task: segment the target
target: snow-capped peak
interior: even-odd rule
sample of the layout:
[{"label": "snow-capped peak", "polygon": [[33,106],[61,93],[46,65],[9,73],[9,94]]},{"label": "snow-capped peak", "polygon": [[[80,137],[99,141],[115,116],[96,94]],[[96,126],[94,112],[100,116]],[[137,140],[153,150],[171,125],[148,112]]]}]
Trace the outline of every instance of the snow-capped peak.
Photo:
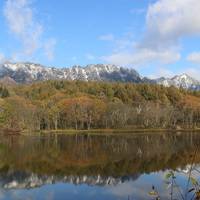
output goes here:
[{"label": "snow-capped peak", "polygon": [[184,73],[185,74],[178,75],[173,77],[172,79],[174,80],[181,81],[189,82],[193,82],[197,81],[195,80],[191,77],[188,75]]},{"label": "snow-capped peak", "polygon": [[8,76],[16,81],[16,82],[23,83],[31,82],[41,80],[57,79],[76,80],[82,80],[86,81],[95,80],[104,81],[102,80],[111,81],[115,80],[124,82],[128,81],[133,82],[137,82],[141,81],[139,75],[136,71],[114,65],[104,64],[88,65],[84,67],[76,65],[68,68],[63,68],[45,67],[39,64],[29,63],[5,63],[0,66],[0,78],[3,78],[4,76]]},{"label": "snow-capped peak", "polygon": [[200,88],[200,82],[196,80],[187,74],[184,73],[184,74],[174,76],[173,78],[163,78],[163,77],[159,79],[156,79],[156,83],[166,86],[166,87],[173,86],[180,88],[188,89],[199,90]]},{"label": "snow-capped peak", "polygon": [[24,63],[10,63],[8,62],[0,65],[0,80],[4,77],[9,77],[17,83],[28,83],[36,81],[51,80],[57,80],[61,79],[70,80],[96,81],[115,81],[141,83],[154,83],[161,84],[167,87],[174,86],[180,88],[196,90],[200,90],[200,82],[194,79],[186,74],[177,75],[172,78],[164,78],[164,77],[157,79],[153,80],[146,78],[142,78],[135,70],[130,68],[126,68],[110,64],[91,64],[83,67],[78,65],[66,68],[46,67],[39,64],[29,63],[28,62]]}]

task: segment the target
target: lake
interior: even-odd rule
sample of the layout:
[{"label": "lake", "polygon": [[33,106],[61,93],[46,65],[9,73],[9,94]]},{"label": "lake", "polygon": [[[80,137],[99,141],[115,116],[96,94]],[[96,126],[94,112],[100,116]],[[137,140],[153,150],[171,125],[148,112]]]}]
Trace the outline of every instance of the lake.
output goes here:
[{"label": "lake", "polygon": [[[0,136],[0,200],[33,200],[37,199],[42,200],[70,200],[74,199],[89,200],[135,200],[154,199],[155,197],[149,194],[154,186],[161,199],[171,199],[171,177],[165,178],[170,173],[174,173],[174,178],[173,199],[182,199],[181,194],[183,194],[188,182],[188,172],[191,166],[193,166],[192,174],[198,181],[199,177],[200,149],[199,151],[200,139],[200,134],[196,133],[155,133],[140,133],[138,134],[98,135],[90,135],[86,134],[78,135],[61,135],[49,134],[43,135],[33,134],[25,136]],[[185,197],[191,200],[192,192]],[[189,188],[193,186],[189,182]]]}]

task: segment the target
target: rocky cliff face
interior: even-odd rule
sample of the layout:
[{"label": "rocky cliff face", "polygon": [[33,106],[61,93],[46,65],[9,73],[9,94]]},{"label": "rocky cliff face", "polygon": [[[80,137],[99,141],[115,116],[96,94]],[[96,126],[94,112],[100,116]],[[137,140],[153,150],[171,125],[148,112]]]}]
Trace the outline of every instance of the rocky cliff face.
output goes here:
[{"label": "rocky cliff face", "polygon": [[54,80],[71,80],[94,81],[112,81],[122,82],[145,83],[150,83],[159,84],[163,85],[167,87],[171,86],[180,87],[185,89],[196,90],[200,90],[200,82],[194,79],[186,74],[179,75],[172,78],[164,78],[164,77],[157,79],[152,80],[147,78],[142,78],[136,70],[113,65],[100,64],[94,65],[88,65],[84,67],[80,66],[74,66],[67,68],[46,67],[39,64],[29,63],[5,63],[0,65],[0,82],[2,82],[5,77],[7,81],[11,82],[22,83],[29,83],[37,81]]},{"label": "rocky cliff face", "polygon": [[180,87],[186,89],[196,90],[200,90],[200,82],[194,79],[186,74],[181,74],[183,75],[175,76],[174,77],[170,79],[171,78],[165,78],[163,77],[155,80],[156,83],[159,84],[166,86],[166,87],[173,86],[180,88]]},{"label": "rocky cliff face", "polygon": [[75,80],[92,81],[96,80],[101,81],[115,81],[128,82],[126,81],[133,82],[141,82],[142,80],[139,74],[135,70],[131,69],[123,68],[118,66],[112,65],[105,65],[101,64],[97,65],[88,65],[84,67],[79,66],[75,66],[67,68],[44,67],[44,66],[38,64],[28,63],[5,63],[0,66],[0,78],[9,77],[19,83],[29,83],[34,81],[53,80],[61,79],[70,80]]}]

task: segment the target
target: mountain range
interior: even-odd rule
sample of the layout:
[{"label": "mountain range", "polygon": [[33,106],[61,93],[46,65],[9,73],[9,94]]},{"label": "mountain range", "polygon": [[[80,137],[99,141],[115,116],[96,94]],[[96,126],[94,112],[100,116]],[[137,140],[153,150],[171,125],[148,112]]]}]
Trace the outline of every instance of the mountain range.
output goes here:
[{"label": "mountain range", "polygon": [[163,85],[167,87],[171,86],[175,86],[175,87],[193,90],[200,90],[200,82],[186,74],[178,75],[171,78],[167,78],[163,77],[156,79],[150,79],[146,77],[142,77],[137,71],[131,68],[127,68],[114,65],[104,64],[99,64],[93,65],[93,64],[82,67],[77,65],[70,67],[66,68],[46,67],[42,65],[33,63],[13,63],[7,62],[0,65],[0,82],[4,82],[5,84],[22,83],[31,83],[36,81],[55,80],[71,80],[94,81],[115,81],[122,82],[145,83],[150,83]]}]

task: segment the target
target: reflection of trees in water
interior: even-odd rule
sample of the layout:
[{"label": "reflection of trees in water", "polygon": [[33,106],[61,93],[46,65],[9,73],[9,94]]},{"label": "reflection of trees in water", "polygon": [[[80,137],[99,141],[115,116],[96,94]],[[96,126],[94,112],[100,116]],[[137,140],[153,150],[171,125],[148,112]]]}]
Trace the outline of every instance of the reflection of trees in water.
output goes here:
[{"label": "reflection of trees in water", "polygon": [[[85,174],[90,175],[95,175],[100,174],[104,176],[121,176],[146,172],[150,172],[167,169],[169,168],[174,169],[178,167],[183,167],[190,162],[191,155],[194,151],[195,146],[199,145],[200,141],[200,135],[196,134],[189,133],[185,134],[146,134],[137,136],[137,135],[132,136],[128,135],[120,136],[111,136],[113,135],[103,136],[75,135],[68,136],[64,135],[32,136],[23,136],[1,137],[0,148],[1,171],[14,170],[20,170],[28,172],[34,172],[40,174],[50,174],[65,175],[74,174],[81,175]],[[197,155],[196,162],[200,162],[200,156]]]}]

